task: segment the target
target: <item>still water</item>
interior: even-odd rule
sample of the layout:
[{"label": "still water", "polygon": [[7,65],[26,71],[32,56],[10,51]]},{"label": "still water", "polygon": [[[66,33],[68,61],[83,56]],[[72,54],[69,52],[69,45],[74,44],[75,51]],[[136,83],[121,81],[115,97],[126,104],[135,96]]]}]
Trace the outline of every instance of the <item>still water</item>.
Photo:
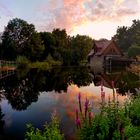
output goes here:
[{"label": "still water", "polygon": [[115,86],[119,95],[119,100],[121,104],[126,98],[127,94],[136,93],[140,85],[139,81],[139,77],[129,72],[123,71],[99,71],[92,68],[90,69],[86,67],[72,67],[67,68],[55,68],[49,71],[44,71],[36,69],[28,70],[18,70],[15,75],[5,78],[0,80],[0,140],[5,139],[20,140],[24,139],[24,135],[26,130],[26,124],[31,123],[36,127],[42,129],[45,122],[50,122],[52,112],[56,111],[59,117],[60,121],[60,125],[61,129],[65,136],[67,140],[74,140],[75,124],[75,110],[78,106],[77,96],[80,91],[82,97],[82,103],[84,104],[86,98],[90,99],[90,102],[93,107],[93,112],[99,111],[100,105],[100,86],[102,81],[104,86],[104,90],[106,93],[106,99],[108,96],[112,97],[111,80],[115,81]]}]

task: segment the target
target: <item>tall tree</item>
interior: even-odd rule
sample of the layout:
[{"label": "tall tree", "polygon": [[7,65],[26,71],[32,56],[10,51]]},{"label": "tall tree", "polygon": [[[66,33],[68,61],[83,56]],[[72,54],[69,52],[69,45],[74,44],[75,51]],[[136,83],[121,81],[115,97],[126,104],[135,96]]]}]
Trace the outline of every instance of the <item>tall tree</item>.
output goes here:
[{"label": "tall tree", "polygon": [[130,47],[134,44],[140,45],[140,20],[133,20],[133,22],[131,26],[129,28],[124,26],[120,27],[118,27],[116,35],[113,37],[116,41],[119,47],[125,52],[127,52],[129,48]]},{"label": "tall tree", "polygon": [[129,47],[128,52],[128,56],[131,57],[137,58],[135,57],[139,55],[140,57],[140,46],[136,45],[131,45],[133,46]]},{"label": "tall tree", "polygon": [[127,51],[129,45],[128,38],[128,28],[124,26],[120,27],[118,27],[116,35],[112,38],[115,39],[116,42],[121,49],[121,50],[125,52],[126,51]]},{"label": "tall tree", "polygon": [[58,60],[63,61],[63,56],[62,56],[67,48],[68,47],[67,34],[65,29],[59,30],[61,29],[54,29],[52,33],[53,37],[54,35],[55,41],[55,51],[53,55],[54,58]]},{"label": "tall tree", "polygon": [[87,60],[87,56],[93,46],[93,41],[90,37],[83,35],[77,35],[76,37],[72,37],[71,42],[72,58],[72,64],[78,65],[80,62]]},{"label": "tall tree", "polygon": [[[33,24],[29,24],[25,21],[21,19],[16,18],[14,19],[13,19],[9,21],[7,26],[5,28],[2,38],[2,44],[3,54],[5,58],[10,59],[16,59],[17,55],[26,55],[24,54],[24,50],[26,47],[27,43],[29,43],[31,39],[33,39],[35,35],[36,31],[35,32],[35,28]],[[39,47],[37,45],[35,46],[32,45],[33,48],[35,47]],[[42,49],[42,47],[40,51],[44,50]],[[30,49],[33,50],[34,50],[34,49]],[[31,51],[30,53],[32,53]]]},{"label": "tall tree", "polygon": [[43,52],[42,59],[46,59],[47,58],[49,54],[50,54],[52,57],[55,51],[55,37],[51,34],[53,33],[47,32],[41,32],[40,35],[45,47],[44,54]]}]

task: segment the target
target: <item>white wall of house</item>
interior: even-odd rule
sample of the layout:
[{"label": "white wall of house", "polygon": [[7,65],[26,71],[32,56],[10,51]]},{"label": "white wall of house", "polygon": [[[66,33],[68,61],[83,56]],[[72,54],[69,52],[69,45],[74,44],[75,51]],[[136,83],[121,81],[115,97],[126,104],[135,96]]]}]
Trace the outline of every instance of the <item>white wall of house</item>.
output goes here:
[{"label": "white wall of house", "polygon": [[99,66],[103,66],[104,58],[100,56],[93,56],[91,57],[90,58],[90,66],[96,66],[94,65]]}]

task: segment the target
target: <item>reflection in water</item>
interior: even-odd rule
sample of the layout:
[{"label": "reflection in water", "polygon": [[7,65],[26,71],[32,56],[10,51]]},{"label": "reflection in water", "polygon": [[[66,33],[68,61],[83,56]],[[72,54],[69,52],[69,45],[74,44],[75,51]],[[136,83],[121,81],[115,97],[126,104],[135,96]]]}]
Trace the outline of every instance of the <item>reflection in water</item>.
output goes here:
[{"label": "reflection in water", "polygon": [[103,82],[104,86],[110,88],[112,88],[112,83],[110,82],[114,81],[115,83],[115,88],[116,88],[118,93],[122,95],[126,95],[128,93],[137,94],[140,89],[140,77],[136,75],[133,73],[126,71],[123,67],[123,70],[119,69],[116,71],[114,71],[114,69],[107,71],[108,70],[100,71],[96,70],[99,69],[95,67],[93,68],[92,66],[90,73],[92,74],[93,80],[95,85],[97,86],[101,85],[101,82]]},{"label": "reflection in water", "polygon": [[[86,98],[90,99],[91,103],[94,106],[93,111],[95,112],[99,110],[100,96],[100,86],[102,81],[104,85],[104,89],[106,93],[106,99],[109,95],[112,96],[112,91],[110,88],[112,87],[111,80],[115,81],[115,86],[117,90],[120,94],[125,94],[129,91],[135,93],[137,88],[138,89],[140,84],[139,77],[131,73],[124,71],[111,72],[105,71],[98,71],[94,69],[89,69],[85,67],[77,67],[73,68],[55,68],[50,71],[44,71],[36,69],[29,70],[24,73],[24,71],[17,71],[17,75],[14,75],[6,78],[0,81],[0,89],[4,89],[6,91],[2,93],[5,99],[2,99],[1,105],[2,111],[5,115],[4,117],[5,123],[5,130],[7,134],[19,137],[16,139],[23,139],[25,128],[26,123],[32,123],[37,127],[41,127],[45,121],[50,121],[51,113],[56,109],[61,119],[61,126],[64,133],[67,138],[72,139],[75,127],[74,122],[75,115],[74,111],[78,104],[77,100],[77,96],[79,92],[81,92],[82,98],[82,104],[84,104]],[[125,97],[119,95],[119,102],[124,101]],[[62,94],[55,94],[60,93]]]},{"label": "reflection in water", "polygon": [[36,102],[38,100],[39,92],[44,91],[51,91],[55,90],[55,91],[60,93],[63,91],[67,91],[67,89],[68,85],[72,84],[72,83],[77,85],[78,86],[85,86],[89,85],[92,81],[92,78],[89,76],[88,72],[89,73],[88,69],[84,67],[80,67],[82,68],[78,68],[72,69],[74,68],[65,69],[67,68],[62,69],[62,68],[53,69],[53,70],[48,72],[44,71],[40,71],[36,69],[32,69],[26,76],[22,77],[21,77],[18,75],[12,76],[2,81],[0,86],[5,88],[4,89],[6,90],[5,95],[11,105],[12,105],[13,109],[20,110],[25,110],[32,102]]},{"label": "reflection in water", "polygon": [[[1,106],[0,104],[0,140],[1,138],[2,140],[2,136],[4,133],[4,123],[5,125],[4,116],[5,116],[2,111]],[[0,103],[1,103],[3,97],[2,92],[3,94],[3,90],[1,90],[0,93]]]},{"label": "reflection in water", "polygon": [[123,95],[127,93],[128,91],[134,93],[136,93],[138,88],[140,84],[139,77],[129,72],[124,71],[120,71],[114,72],[105,70],[105,72],[103,69],[99,71],[99,69],[95,67],[90,69],[89,69],[85,67],[76,67],[74,68],[55,68],[50,71],[44,71],[36,69],[29,70],[25,70],[26,75],[23,75],[24,71],[24,70],[17,71],[17,75],[12,76],[2,80],[0,83],[0,87],[5,89],[5,91],[4,95],[8,101],[12,106],[13,109],[20,110],[26,110],[29,105],[31,105],[32,102],[36,102],[38,100],[39,92],[44,91],[48,92],[49,91],[53,91],[53,90],[58,93],[60,93],[64,90],[66,92],[69,85],[74,84],[78,86],[79,87],[84,86],[88,86],[93,82],[95,86],[100,86],[102,81],[103,85],[108,88],[112,88],[111,80],[115,82],[115,86],[118,92],[119,93]]},{"label": "reflection in water", "polygon": [[2,112],[1,107],[0,105],[0,135],[4,133],[4,123],[5,123],[3,119],[4,115]]}]

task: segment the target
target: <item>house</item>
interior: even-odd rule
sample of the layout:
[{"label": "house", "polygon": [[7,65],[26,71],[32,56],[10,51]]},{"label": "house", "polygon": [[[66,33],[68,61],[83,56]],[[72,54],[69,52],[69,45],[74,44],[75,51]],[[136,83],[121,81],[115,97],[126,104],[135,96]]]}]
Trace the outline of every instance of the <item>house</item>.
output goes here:
[{"label": "house", "polygon": [[124,62],[126,65],[129,61],[129,59],[125,57],[124,56],[122,52],[117,46],[114,40],[112,40],[102,39],[98,41],[94,41],[92,50],[90,52],[88,55],[88,61],[90,66],[94,66],[99,67],[99,69],[103,67],[101,66],[108,65],[124,65]]}]

